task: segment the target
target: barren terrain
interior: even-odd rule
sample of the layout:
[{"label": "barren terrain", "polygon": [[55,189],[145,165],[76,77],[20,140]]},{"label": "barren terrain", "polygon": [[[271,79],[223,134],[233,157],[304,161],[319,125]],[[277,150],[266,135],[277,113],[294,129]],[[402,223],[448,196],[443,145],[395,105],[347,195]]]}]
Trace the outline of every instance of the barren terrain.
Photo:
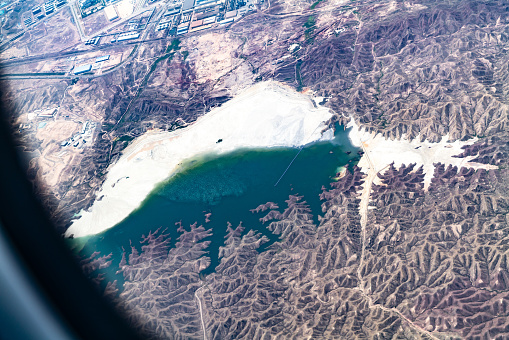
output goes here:
[{"label": "barren terrain", "polygon": [[[509,337],[509,269],[507,265],[509,237],[509,116],[509,8],[505,1],[354,1],[346,3],[327,0],[317,2],[273,0],[231,25],[182,36],[133,44],[120,66],[102,74],[58,79],[28,79],[2,78],[2,98],[13,111],[13,131],[23,148],[34,156],[29,173],[62,234],[69,227],[73,214],[92,206],[107,177],[107,169],[120,159],[131,141],[153,129],[173,131],[190,124],[259,81],[274,80],[322,100],[315,104],[331,110],[333,115],[327,124],[354,122],[369,138],[361,163],[331,183],[322,183],[322,213],[314,223],[304,197],[289,196],[286,206],[268,205],[254,211],[279,240],[263,251],[259,248],[269,240],[246,226],[224,226],[229,232],[220,253],[220,263],[208,277],[199,273],[210,264],[207,236],[215,232],[198,225],[178,226],[181,236],[173,247],[162,230],[143,237],[141,250],[126,245],[125,260],[119,264],[109,262],[107,253],[82,262],[88,274],[95,279],[104,265],[119,266],[126,283],[109,282],[106,293],[138,328],[152,338],[243,339],[504,339]],[[60,154],[58,146],[43,129],[55,127],[63,137],[70,126],[56,124],[65,119],[76,123],[89,120],[100,124],[92,142],[75,156],[79,163],[62,156],[65,166],[51,170],[48,163]],[[60,109],[42,130],[37,128],[42,119],[27,120],[26,114],[59,104]],[[24,45],[33,39],[47,39],[43,28],[34,28]],[[403,144],[408,154],[390,152],[378,146]],[[18,45],[4,51],[9,57],[23,55]],[[40,60],[22,62],[29,69],[42,68]],[[2,27],[14,35],[13,16]]]}]

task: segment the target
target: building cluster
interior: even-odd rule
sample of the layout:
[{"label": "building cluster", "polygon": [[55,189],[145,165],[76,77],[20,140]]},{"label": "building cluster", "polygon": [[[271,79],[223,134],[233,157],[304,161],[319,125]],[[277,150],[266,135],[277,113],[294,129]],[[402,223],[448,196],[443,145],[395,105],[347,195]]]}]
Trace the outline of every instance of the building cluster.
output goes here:
[{"label": "building cluster", "polygon": [[109,60],[110,59],[110,55],[106,55],[96,58],[96,61],[95,62],[97,63]]},{"label": "building cluster", "polygon": [[85,144],[91,139],[93,131],[96,128],[97,124],[96,122],[87,121],[85,122],[84,122],[81,130],[77,133],[67,140],[64,141],[60,143],[61,147],[63,147],[72,146],[76,148]]},{"label": "building cluster", "polygon": [[59,107],[53,107],[55,108],[43,109],[34,111],[34,113],[36,113],[38,117],[43,118],[53,118],[58,111]]},{"label": "building cluster", "polygon": [[57,107],[48,108],[42,109],[38,109],[27,114],[28,119],[31,120],[35,118],[35,117],[42,118],[52,118],[55,116],[59,109],[58,105]]},{"label": "building cluster", "polygon": [[[255,5],[258,1],[261,3],[265,0],[173,0],[156,26],[155,31],[168,30],[170,35],[180,35],[190,32],[194,32],[221,25],[225,25],[233,22],[241,17],[247,12],[255,9]],[[118,12],[111,0],[78,0],[77,2],[82,18],[103,9],[108,20],[113,21],[117,20],[119,16]],[[64,6],[68,0],[51,0],[34,7],[24,18],[24,23],[27,28],[49,15],[53,14]],[[146,28],[155,11],[155,7],[144,24],[140,19],[131,20],[128,25],[130,31],[141,30]],[[125,32],[110,41],[113,42],[135,39],[139,37],[139,33]],[[99,45],[100,36],[89,39],[85,45]],[[148,0],[148,2],[153,2],[157,0]]]},{"label": "building cluster", "polygon": [[[255,9],[256,3],[265,0],[172,0],[155,28],[156,31],[166,30],[170,36],[175,36],[203,30],[228,24],[240,19],[244,14]],[[146,28],[155,12],[155,7],[147,17],[131,19],[127,24],[127,31],[110,35],[109,43],[123,42],[140,38],[140,31]],[[108,20],[113,21],[119,18],[117,10],[110,0],[77,0],[83,18],[84,17],[104,8]],[[68,0],[50,0],[44,3],[34,7],[28,12],[30,17],[25,17],[24,22],[27,27],[31,25],[62,8]],[[75,66],[73,74],[78,75],[91,71],[94,67],[90,64]],[[104,36],[100,35],[86,40],[85,45],[98,45]]]},{"label": "building cluster", "polygon": [[[255,10],[255,5],[258,1],[263,2],[263,0],[174,0],[168,6],[155,27],[155,31],[159,31],[166,30],[170,36],[176,36],[184,34],[208,29],[213,27],[222,26],[233,22],[239,19],[245,14],[250,11]],[[114,43],[138,39],[141,35],[140,31],[146,28],[155,12],[155,7],[149,15],[142,18],[131,19],[127,24],[128,32],[117,33],[109,36],[109,42]],[[111,4],[104,8],[106,17],[111,21],[118,19],[117,9]],[[103,36],[97,36],[85,42],[86,45],[98,45]],[[78,69],[78,74],[90,71],[88,65],[84,65]],[[99,0],[78,0],[82,3],[93,3]]]},{"label": "building cluster", "polygon": [[[51,108],[39,109],[31,112],[27,114],[27,116],[28,120],[32,120],[36,118],[36,117],[41,118],[52,118],[55,116],[59,109],[59,107],[53,107]],[[19,131],[25,130],[27,129],[31,129],[33,125],[31,123],[27,123],[25,124],[21,123],[19,127]],[[38,125],[38,129],[44,128],[47,123],[48,122],[42,121],[40,121]],[[37,126],[37,123],[36,125],[33,126]]]},{"label": "building cluster", "polygon": [[23,21],[26,27],[28,27],[36,23],[47,16],[53,14],[64,6],[68,2],[65,0],[50,0],[40,5],[33,7],[31,11],[26,13]]},{"label": "building cluster", "polygon": [[170,35],[181,35],[187,33],[195,32],[231,23],[238,19],[248,12],[254,10],[256,1],[232,0],[185,0],[180,4],[174,4],[169,6],[155,29],[157,31],[164,30],[168,30]]},{"label": "building cluster", "polygon": [[97,37],[92,38],[86,41],[85,44],[86,45],[98,45],[101,38],[101,36],[97,36]]}]

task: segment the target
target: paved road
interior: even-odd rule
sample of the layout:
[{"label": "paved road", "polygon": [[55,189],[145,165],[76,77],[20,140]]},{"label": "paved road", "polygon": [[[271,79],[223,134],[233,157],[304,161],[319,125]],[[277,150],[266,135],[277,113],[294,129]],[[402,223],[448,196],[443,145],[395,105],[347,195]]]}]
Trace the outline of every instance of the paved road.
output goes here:
[{"label": "paved road", "polygon": [[83,27],[81,23],[77,1],[72,1],[69,5],[75,24],[76,27],[80,36],[81,41],[86,41],[86,37],[85,36]]},{"label": "paved road", "polygon": [[[83,54],[89,53],[95,50],[106,50],[119,47],[119,44],[103,44],[90,49],[83,50],[83,49],[64,52],[61,51],[32,56],[1,61],[1,68],[5,67],[30,63],[34,62],[38,62],[49,59],[60,58]],[[142,43],[149,43],[156,42],[167,38],[163,37],[162,38],[146,39],[148,40],[138,41],[124,42],[123,45],[136,45]]]},{"label": "paved road", "polygon": [[206,334],[206,330],[205,325],[203,319],[202,305],[201,300],[198,295],[198,291],[200,291],[203,287],[203,286],[199,288],[198,288],[195,293],[195,296],[198,301],[199,308],[200,312],[200,315],[203,332],[203,336],[204,340],[207,340]]},{"label": "paved road", "polygon": [[364,166],[362,170],[367,171],[367,176],[365,177],[361,194],[361,201],[359,205],[359,213],[361,217],[360,221],[361,227],[361,252],[359,264],[357,271],[357,276],[359,284],[356,288],[367,300],[370,308],[379,308],[385,311],[394,313],[406,321],[408,324],[419,332],[426,335],[432,339],[440,340],[431,333],[419,326],[415,324],[405,316],[396,308],[388,308],[380,304],[375,304],[368,292],[367,293],[362,285],[362,277],[361,272],[365,256],[366,242],[366,230],[368,222],[367,216],[372,185],[378,174],[379,173],[384,171],[389,165],[377,170],[376,166],[369,157],[369,152],[362,140],[359,140],[362,150],[364,153],[361,159],[364,158],[367,162],[367,170]]}]

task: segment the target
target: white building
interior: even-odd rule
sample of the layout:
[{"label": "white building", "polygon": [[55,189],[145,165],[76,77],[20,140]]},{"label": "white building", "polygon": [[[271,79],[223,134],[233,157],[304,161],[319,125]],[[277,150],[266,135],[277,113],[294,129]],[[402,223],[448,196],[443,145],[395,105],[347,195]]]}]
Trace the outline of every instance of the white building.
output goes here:
[{"label": "white building", "polygon": [[110,6],[105,7],[104,12],[106,16],[106,18],[110,21],[112,21],[118,18],[118,14],[114,5],[110,5]]}]

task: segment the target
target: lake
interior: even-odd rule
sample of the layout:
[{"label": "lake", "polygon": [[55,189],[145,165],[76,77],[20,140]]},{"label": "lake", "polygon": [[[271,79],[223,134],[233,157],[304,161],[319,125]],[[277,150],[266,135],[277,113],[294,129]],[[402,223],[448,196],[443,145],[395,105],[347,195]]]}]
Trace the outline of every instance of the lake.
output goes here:
[{"label": "lake", "polygon": [[[179,235],[175,223],[181,221],[185,228],[196,222],[208,229],[212,229],[211,243],[208,249],[212,264],[203,273],[212,273],[219,262],[218,255],[219,247],[223,245],[228,221],[235,228],[241,221],[246,230],[255,229],[268,237],[270,241],[262,247],[267,247],[277,239],[278,235],[274,235],[258,220],[264,216],[263,212],[253,213],[249,210],[270,201],[278,204],[281,212],[287,207],[285,202],[291,194],[302,195],[309,205],[316,223],[321,212],[321,202],[319,198],[323,186],[327,187],[342,167],[355,164],[358,160],[358,149],[350,144],[343,126],[337,126],[334,140],[309,144],[301,149],[297,148],[246,149],[220,155],[207,155],[185,161],[171,178],[159,184],[137,209],[118,225],[98,235],[72,240],[75,244],[85,245],[80,252],[80,256],[88,256],[95,251],[100,251],[104,255],[113,253],[113,265],[104,270],[107,280],[117,279],[120,283],[124,281],[116,273],[123,249],[130,250],[130,241],[140,250],[139,243],[141,236],[159,228],[166,229],[174,245]],[[210,222],[204,222],[210,212]]]}]

